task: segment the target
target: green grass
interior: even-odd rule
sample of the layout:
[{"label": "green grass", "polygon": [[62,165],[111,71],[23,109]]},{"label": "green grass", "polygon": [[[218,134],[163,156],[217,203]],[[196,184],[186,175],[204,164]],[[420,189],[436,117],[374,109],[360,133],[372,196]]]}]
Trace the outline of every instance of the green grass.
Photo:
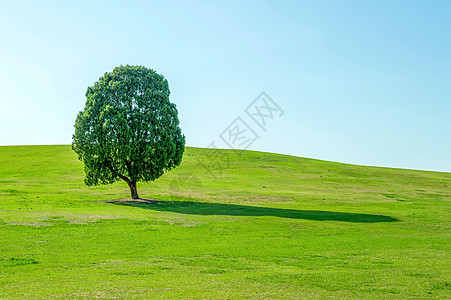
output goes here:
[{"label": "green grass", "polygon": [[[259,152],[187,148],[181,166],[152,183],[139,184],[140,197],[159,199],[163,202],[127,203],[113,200],[129,197],[128,187],[123,181],[108,186],[86,187],[83,182],[83,167],[69,146],[16,146],[0,148],[0,299],[79,299],[88,298],[121,299],[215,298],[226,299],[353,298],[357,299],[418,298],[451,298],[450,227],[451,173],[444,173],[358,166]],[[210,170],[216,178],[199,165],[199,160],[208,164],[207,153],[215,163]],[[230,161],[229,167],[224,165],[225,159],[213,158],[225,155]]]}]

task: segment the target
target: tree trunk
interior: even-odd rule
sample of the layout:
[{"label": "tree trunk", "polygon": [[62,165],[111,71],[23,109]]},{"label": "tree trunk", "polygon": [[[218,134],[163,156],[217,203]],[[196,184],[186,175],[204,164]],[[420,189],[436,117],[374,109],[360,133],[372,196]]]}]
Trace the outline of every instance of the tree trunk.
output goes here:
[{"label": "tree trunk", "polygon": [[137,188],[136,181],[129,181],[128,184],[130,188],[131,196],[132,199],[139,199],[138,192],[137,193]]},{"label": "tree trunk", "polygon": [[131,194],[131,198],[134,199],[140,199],[138,195],[136,183],[136,181],[133,181],[128,178],[125,176],[119,174],[118,176],[128,184],[130,189]]}]

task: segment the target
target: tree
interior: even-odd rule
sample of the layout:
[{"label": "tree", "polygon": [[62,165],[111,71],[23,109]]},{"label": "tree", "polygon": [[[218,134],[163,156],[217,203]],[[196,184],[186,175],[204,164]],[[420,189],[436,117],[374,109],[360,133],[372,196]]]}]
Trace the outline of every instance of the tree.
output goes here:
[{"label": "tree", "polygon": [[177,110],[175,105],[169,101],[170,92],[167,80],[161,75],[150,69],[140,66],[127,66],[115,67],[112,73],[106,73],[92,86],[87,88],[85,109],[77,115],[75,126],[75,132],[73,136],[72,149],[78,154],[78,158],[84,163],[86,176],[85,181],[87,185],[109,184],[122,179],[129,185],[132,199],[139,199],[136,182],[141,181],[148,182],[159,178],[163,173],[177,167],[181,162],[185,144],[185,138],[180,129]]}]

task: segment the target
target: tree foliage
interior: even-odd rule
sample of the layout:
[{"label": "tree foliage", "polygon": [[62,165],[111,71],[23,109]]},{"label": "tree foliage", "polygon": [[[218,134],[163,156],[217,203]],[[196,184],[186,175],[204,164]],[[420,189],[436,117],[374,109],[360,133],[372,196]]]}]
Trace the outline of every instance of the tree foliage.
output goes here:
[{"label": "tree foliage", "polygon": [[127,66],[116,67],[111,73],[106,73],[92,86],[87,89],[86,96],[87,100],[84,110],[80,111],[76,119],[72,147],[85,166],[86,180],[86,185],[108,184],[121,179],[127,182],[130,187],[132,198],[138,198],[136,187],[136,181],[152,181],[160,177],[164,172],[172,169],[180,164],[184,150],[185,138],[180,129],[177,110],[175,105],[169,101],[170,92],[167,80],[161,75],[150,69],[140,66]]}]

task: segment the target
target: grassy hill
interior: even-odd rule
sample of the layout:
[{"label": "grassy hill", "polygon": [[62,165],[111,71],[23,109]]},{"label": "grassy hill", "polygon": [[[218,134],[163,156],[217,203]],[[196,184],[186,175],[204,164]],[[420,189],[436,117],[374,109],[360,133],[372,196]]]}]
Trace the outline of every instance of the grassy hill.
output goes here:
[{"label": "grassy hill", "polygon": [[285,298],[447,298],[451,297],[450,226],[451,173],[444,173],[359,166],[260,152],[187,148],[181,166],[152,183],[141,183],[138,187],[141,197],[160,201],[125,202],[118,200],[129,197],[128,187],[123,181],[108,186],[86,187],[83,182],[83,167],[69,146],[16,146],[0,148],[0,299],[100,298],[108,299],[159,298],[218,298],[222,299]]}]

